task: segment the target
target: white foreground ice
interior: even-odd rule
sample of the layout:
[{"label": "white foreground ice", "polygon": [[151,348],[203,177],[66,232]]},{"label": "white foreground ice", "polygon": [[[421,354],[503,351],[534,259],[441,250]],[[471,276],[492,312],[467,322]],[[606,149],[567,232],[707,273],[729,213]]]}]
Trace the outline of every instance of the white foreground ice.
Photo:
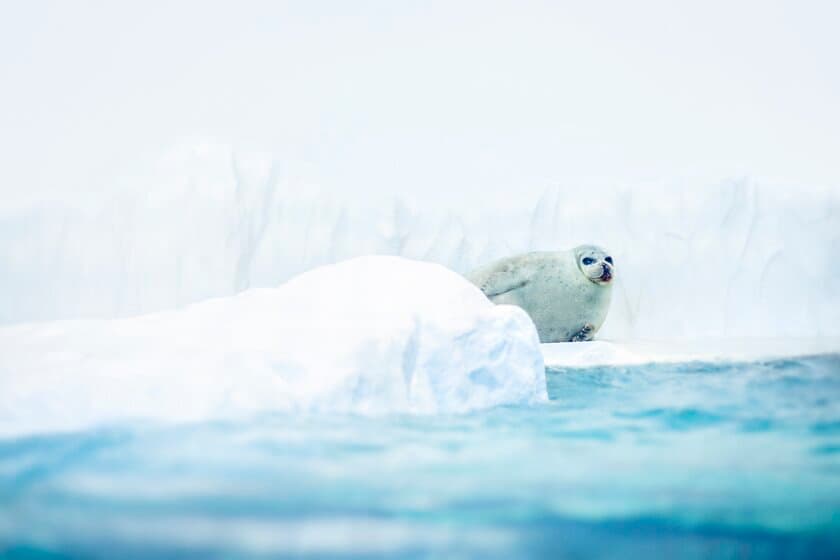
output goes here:
[{"label": "white foreground ice", "polygon": [[249,290],[235,296],[211,300],[179,310],[115,320],[57,321],[0,328],[0,434],[15,434],[69,430],[128,420],[190,421],[223,418],[264,411],[384,413],[462,412],[502,404],[546,400],[543,360],[535,328],[525,313],[514,306],[495,306],[461,276],[441,266],[394,257],[362,257],[305,272],[277,288]]}]

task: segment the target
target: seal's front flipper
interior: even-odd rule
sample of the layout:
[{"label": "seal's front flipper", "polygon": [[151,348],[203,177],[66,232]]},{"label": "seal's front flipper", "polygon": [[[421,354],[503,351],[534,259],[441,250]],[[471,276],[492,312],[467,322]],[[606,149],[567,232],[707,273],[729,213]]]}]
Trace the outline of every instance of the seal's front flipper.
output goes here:
[{"label": "seal's front flipper", "polygon": [[535,271],[534,267],[526,262],[520,262],[516,259],[504,259],[476,271],[469,276],[470,280],[481,289],[488,298],[499,296],[522,288],[529,282]]},{"label": "seal's front flipper", "polygon": [[571,337],[570,342],[575,342],[590,341],[594,338],[595,330],[594,324],[587,323],[575,334]]}]

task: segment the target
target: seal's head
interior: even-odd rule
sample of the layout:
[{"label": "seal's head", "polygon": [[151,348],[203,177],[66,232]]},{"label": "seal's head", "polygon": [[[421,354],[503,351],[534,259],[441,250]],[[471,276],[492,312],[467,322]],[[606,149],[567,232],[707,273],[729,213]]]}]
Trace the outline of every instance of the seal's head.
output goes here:
[{"label": "seal's head", "polygon": [[574,252],[578,267],[586,278],[595,283],[601,285],[609,285],[614,277],[614,261],[611,255],[603,249],[597,246],[591,245],[582,245],[575,248]]}]

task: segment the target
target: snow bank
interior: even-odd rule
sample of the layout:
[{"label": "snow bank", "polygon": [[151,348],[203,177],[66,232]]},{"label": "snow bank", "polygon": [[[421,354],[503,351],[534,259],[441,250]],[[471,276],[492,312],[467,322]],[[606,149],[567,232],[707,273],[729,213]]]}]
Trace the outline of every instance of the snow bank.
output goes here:
[{"label": "snow bank", "polygon": [[0,336],[0,433],[11,434],[80,428],[100,423],[138,419],[190,421],[264,411],[328,411],[366,413],[411,412],[459,412],[507,403],[527,402],[546,399],[543,363],[535,328],[525,313],[512,306],[493,306],[479,291],[455,273],[440,266],[393,257],[363,257],[304,273],[278,288],[249,290],[233,297],[212,300],[180,310],[118,320],[63,321],[1,328]]}]

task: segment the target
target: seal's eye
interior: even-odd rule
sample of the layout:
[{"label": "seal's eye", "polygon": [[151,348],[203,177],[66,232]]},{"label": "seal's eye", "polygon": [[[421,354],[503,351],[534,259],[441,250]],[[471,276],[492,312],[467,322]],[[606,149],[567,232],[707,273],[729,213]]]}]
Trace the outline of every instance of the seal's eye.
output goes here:
[{"label": "seal's eye", "polygon": [[605,261],[612,265],[613,264],[613,260],[611,256],[607,256],[605,259]]},{"label": "seal's eye", "polygon": [[582,259],[582,263],[587,266],[592,264],[596,261],[594,259],[589,257],[586,257]]}]

